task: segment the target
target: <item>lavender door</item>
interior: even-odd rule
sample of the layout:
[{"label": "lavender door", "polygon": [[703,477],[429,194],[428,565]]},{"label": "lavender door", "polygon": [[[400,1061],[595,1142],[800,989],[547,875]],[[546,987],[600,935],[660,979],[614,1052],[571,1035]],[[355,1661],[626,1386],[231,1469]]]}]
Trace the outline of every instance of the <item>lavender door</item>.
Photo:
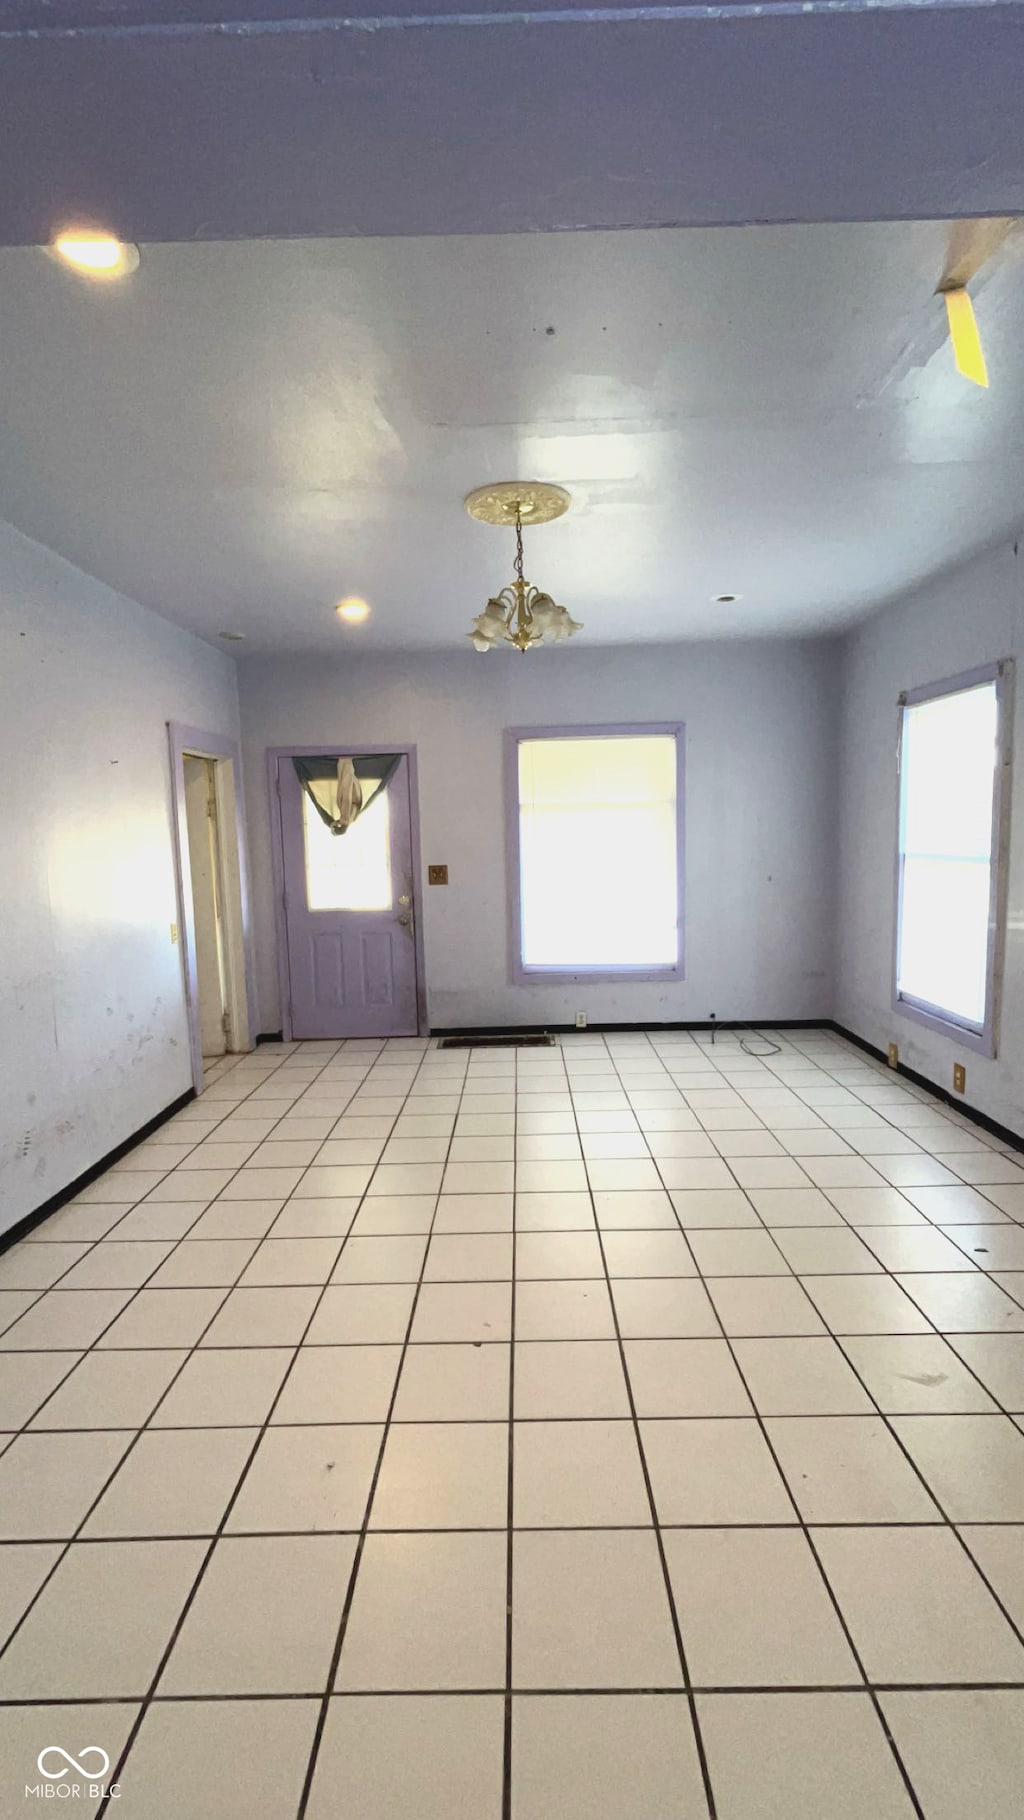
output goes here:
[{"label": "lavender door", "polygon": [[289,757],[278,759],[284,881],[284,905],[292,1034],[296,1038],[411,1035],[417,1033],[417,992],[409,765],[404,755],[388,784],[375,792],[356,821],[340,836],[324,824],[301,784]]}]

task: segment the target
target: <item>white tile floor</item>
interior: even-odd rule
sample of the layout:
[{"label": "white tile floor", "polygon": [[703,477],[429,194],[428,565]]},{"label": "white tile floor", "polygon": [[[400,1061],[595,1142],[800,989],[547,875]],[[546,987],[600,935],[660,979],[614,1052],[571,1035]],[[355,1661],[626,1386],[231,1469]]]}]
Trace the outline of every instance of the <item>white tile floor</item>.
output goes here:
[{"label": "white tile floor", "polygon": [[[756,1040],[666,1033],[571,1037],[555,1049],[443,1052],[419,1042],[272,1045],[217,1071],[206,1093],[0,1260],[0,1813],[22,1815],[42,1748],[106,1752],[122,1792],[111,1812],[150,1820],[840,1820],[1020,1820],[1024,1782],[1024,1174],[1021,1158],[827,1031]],[[85,1788],[77,1813],[106,1811]]]}]

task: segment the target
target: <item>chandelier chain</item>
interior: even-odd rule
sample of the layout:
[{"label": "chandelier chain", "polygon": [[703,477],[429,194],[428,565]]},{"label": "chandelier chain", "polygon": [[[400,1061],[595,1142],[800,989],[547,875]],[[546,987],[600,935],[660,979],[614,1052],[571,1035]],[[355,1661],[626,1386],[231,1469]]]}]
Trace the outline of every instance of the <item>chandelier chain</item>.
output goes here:
[{"label": "chandelier chain", "polygon": [[516,508],[516,525],[517,543],[515,563],[515,571],[518,582],[522,584],[524,580],[523,566],[524,562],[523,536],[521,514],[518,502]]}]

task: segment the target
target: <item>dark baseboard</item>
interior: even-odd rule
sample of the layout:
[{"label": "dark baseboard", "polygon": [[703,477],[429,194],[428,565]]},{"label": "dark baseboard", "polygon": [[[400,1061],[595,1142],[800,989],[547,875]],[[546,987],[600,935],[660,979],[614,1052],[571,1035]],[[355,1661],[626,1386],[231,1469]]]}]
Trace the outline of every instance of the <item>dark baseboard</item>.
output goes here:
[{"label": "dark baseboard", "polygon": [[[1002,1125],[924,1075],[900,1062],[891,1071],[925,1090],[1003,1143],[1007,1144],[1017,1151],[1024,1153],[1024,1137]],[[877,1047],[834,1020],[828,1020],[827,1027],[872,1057],[889,1066],[886,1052]]]},{"label": "dark baseboard", "polygon": [[283,1042],[283,1030],[268,1032],[262,1032],[258,1034],[255,1039],[255,1043],[257,1047],[264,1044]]},{"label": "dark baseboard", "polygon": [[539,1034],[575,1034],[640,1033],[648,1030],[667,1031],[756,1031],[760,1027],[791,1030],[825,1028],[835,1028],[829,1019],[781,1019],[762,1018],[748,1020],[664,1021],[645,1020],[637,1022],[590,1022],[581,1030],[574,1024],[560,1023],[472,1026],[431,1026],[430,1037],[459,1036],[487,1036]]},{"label": "dark baseboard", "polygon": [[66,1204],[136,1146],[165,1124],[179,1111],[196,1097],[194,1089],[190,1088],[162,1111],[109,1152],[72,1182],[0,1235],[0,1255],[24,1237],[50,1215]]}]

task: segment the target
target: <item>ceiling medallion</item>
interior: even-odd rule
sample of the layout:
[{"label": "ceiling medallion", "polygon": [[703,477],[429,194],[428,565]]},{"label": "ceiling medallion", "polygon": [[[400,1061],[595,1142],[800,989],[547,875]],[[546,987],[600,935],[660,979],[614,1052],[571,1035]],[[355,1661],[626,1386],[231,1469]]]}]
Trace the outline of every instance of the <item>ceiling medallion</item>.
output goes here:
[{"label": "ceiling medallion", "polygon": [[495,643],[508,642],[522,653],[541,642],[562,642],[583,628],[553,598],[525,581],[523,574],[523,526],[548,523],[567,512],[571,496],[561,487],[543,482],[507,481],[477,488],[464,500],[469,515],[481,522],[516,527],[515,579],[487,602],[485,610],[477,616],[468,635],[477,651],[488,651]]}]

